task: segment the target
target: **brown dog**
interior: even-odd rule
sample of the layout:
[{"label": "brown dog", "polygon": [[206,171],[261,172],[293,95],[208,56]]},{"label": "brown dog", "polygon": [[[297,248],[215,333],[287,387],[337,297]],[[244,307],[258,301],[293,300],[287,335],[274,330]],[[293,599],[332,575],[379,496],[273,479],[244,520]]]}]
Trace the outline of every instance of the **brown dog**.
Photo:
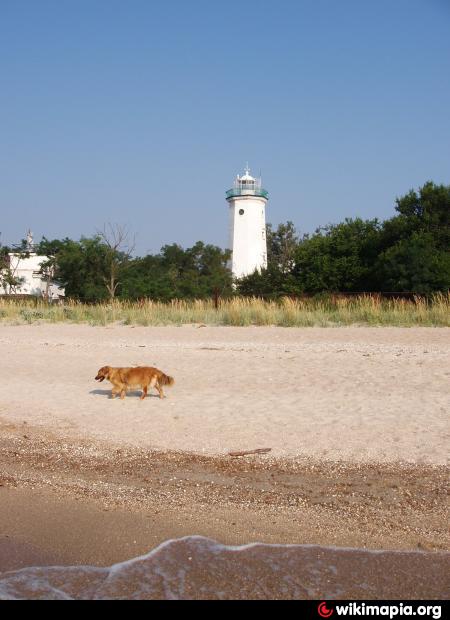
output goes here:
[{"label": "brown dog", "polygon": [[95,379],[100,382],[107,378],[113,385],[111,396],[113,398],[120,393],[120,398],[124,399],[127,391],[133,388],[141,387],[143,391],[140,399],[143,400],[147,395],[148,389],[155,387],[158,392],[161,399],[164,398],[162,386],[166,385],[170,386],[174,384],[174,379],[156,368],[152,367],[116,368],[108,366],[100,368]]}]

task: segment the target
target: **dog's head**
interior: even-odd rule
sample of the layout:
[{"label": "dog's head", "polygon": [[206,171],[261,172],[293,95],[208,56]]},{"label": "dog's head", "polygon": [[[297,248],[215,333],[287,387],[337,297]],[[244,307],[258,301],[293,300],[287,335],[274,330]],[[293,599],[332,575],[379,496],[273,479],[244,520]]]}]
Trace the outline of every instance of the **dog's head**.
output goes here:
[{"label": "dog's head", "polygon": [[97,381],[101,382],[105,379],[109,379],[109,374],[111,370],[111,367],[107,366],[103,366],[105,367],[100,368],[95,379]]}]

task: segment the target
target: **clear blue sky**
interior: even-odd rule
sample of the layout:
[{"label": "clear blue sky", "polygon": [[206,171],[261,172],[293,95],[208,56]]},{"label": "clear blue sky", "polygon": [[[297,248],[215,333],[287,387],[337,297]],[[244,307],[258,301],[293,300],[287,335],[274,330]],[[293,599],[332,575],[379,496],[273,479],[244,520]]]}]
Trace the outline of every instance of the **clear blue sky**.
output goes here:
[{"label": "clear blue sky", "polygon": [[164,243],[177,242],[187,247],[199,239],[226,247],[228,223],[224,194],[247,160],[256,174],[262,169],[264,186],[269,190],[268,220],[275,224],[291,219],[302,233],[314,230],[317,226],[355,216],[384,219],[394,214],[394,198],[429,180],[450,183],[450,0],[5,0],[0,0],[0,228],[3,244],[19,241],[30,226],[37,239],[90,236],[106,222],[126,224],[137,236],[136,253],[157,252]]}]

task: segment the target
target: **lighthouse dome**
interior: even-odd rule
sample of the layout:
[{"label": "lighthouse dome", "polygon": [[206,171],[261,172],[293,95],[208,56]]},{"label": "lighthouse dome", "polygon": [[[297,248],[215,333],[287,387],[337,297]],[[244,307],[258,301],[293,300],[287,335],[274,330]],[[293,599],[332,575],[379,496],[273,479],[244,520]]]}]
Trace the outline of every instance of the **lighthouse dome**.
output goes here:
[{"label": "lighthouse dome", "polygon": [[247,166],[245,170],[245,174],[244,175],[240,177],[238,175],[238,180],[242,182],[243,181],[249,183],[255,182],[255,178],[250,175],[250,170],[248,166]]}]

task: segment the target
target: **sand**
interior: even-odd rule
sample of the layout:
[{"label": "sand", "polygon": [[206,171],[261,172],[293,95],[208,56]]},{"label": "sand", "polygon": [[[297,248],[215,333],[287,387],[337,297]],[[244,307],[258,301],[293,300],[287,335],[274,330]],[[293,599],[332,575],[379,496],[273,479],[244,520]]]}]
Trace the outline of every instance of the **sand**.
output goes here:
[{"label": "sand", "polygon": [[[315,329],[179,327],[171,328],[94,327],[74,325],[34,325],[0,327],[2,377],[0,388],[0,571],[14,571],[29,566],[110,566],[95,592],[104,592],[111,572],[122,575],[121,589],[163,596],[168,583],[156,580],[144,587],[136,575],[171,565],[175,575],[189,574],[189,592],[175,576],[170,582],[181,597],[235,597],[280,598],[345,596],[368,598],[445,598],[449,585],[442,568],[449,565],[448,498],[448,392],[450,329],[351,328]],[[163,402],[154,396],[141,402],[135,392],[122,401],[109,399],[109,386],[93,381],[96,371],[102,365],[152,364],[175,376],[176,383]],[[0,573],[0,596],[53,597],[64,573],[38,569],[42,572]],[[205,590],[205,575],[214,559],[221,558],[223,590],[213,581]],[[271,447],[270,453],[231,458],[229,451]],[[82,597],[81,583],[103,574],[84,567],[75,579]],[[259,592],[259,578],[273,585],[273,569],[286,575],[282,583]],[[234,548],[251,543],[300,545],[292,554],[287,547]],[[192,572],[186,558],[186,544],[199,562]],[[118,565],[164,545],[137,564]],[[166,540],[200,535],[217,542],[188,538],[167,546]],[[236,587],[235,567],[241,567],[247,579]],[[292,581],[292,565],[302,578]],[[43,590],[32,590],[38,581]]]},{"label": "sand", "polygon": [[[448,462],[449,426],[450,329],[426,328],[327,328],[323,329],[196,327],[135,328],[122,326],[96,327],[64,324],[58,325],[1,326],[2,378],[0,385],[0,417],[7,422],[45,427],[59,433],[149,448],[187,451],[199,454],[225,454],[230,451],[270,447],[274,457],[310,456],[335,460],[390,462],[399,461],[442,464]],[[142,403],[134,392],[123,401],[109,399],[109,385],[93,381],[98,367],[105,365],[155,365],[177,379],[164,402],[153,396]]]}]

